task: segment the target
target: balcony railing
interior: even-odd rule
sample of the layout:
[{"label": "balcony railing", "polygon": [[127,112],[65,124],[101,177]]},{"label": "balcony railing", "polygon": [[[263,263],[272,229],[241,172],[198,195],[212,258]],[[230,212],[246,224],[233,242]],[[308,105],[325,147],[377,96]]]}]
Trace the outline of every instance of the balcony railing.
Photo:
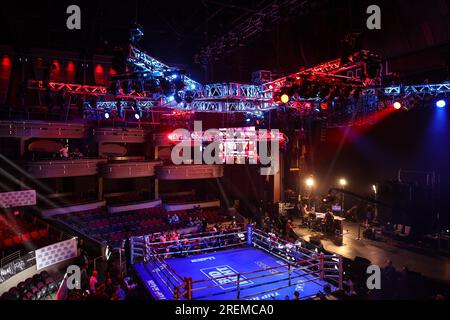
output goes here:
[{"label": "balcony railing", "polygon": [[104,178],[115,179],[131,178],[146,177],[150,177],[155,175],[155,167],[161,165],[163,162],[153,161],[143,161],[141,162],[133,162],[111,163],[107,163],[102,165],[100,170],[101,174]]},{"label": "balcony railing", "polygon": [[173,165],[171,166],[163,166],[157,168],[157,177],[162,180],[184,180],[203,179],[207,179],[218,178],[223,177],[224,171],[224,167],[221,165],[181,165],[177,166]]},{"label": "balcony railing", "polygon": [[93,130],[93,136],[97,142],[110,143],[145,143],[147,134],[143,129],[129,128],[97,128]]},{"label": "balcony railing", "polygon": [[107,161],[103,159],[80,159],[78,160],[53,160],[45,161],[27,162],[27,171],[33,176],[37,178],[51,178],[70,177],[85,176],[98,175],[99,165]]},{"label": "balcony railing", "polygon": [[86,127],[83,123],[67,123],[53,122],[31,121],[0,121],[0,137],[30,138],[48,138],[81,139],[88,137]]}]

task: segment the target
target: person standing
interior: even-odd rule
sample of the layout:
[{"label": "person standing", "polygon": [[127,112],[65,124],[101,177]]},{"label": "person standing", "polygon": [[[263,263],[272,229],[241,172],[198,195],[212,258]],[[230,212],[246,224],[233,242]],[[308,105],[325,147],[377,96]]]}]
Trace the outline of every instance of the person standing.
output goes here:
[{"label": "person standing", "polygon": [[89,281],[89,287],[91,295],[96,293],[96,289],[98,281],[98,272],[95,270],[93,270],[92,274]]},{"label": "person standing", "polygon": [[69,157],[69,149],[68,144],[65,144],[59,151],[60,156],[64,159],[68,159]]}]

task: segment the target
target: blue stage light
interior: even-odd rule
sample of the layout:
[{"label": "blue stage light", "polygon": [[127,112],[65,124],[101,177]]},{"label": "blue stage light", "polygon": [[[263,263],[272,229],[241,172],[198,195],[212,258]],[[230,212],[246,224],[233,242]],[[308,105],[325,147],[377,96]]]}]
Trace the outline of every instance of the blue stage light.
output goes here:
[{"label": "blue stage light", "polygon": [[436,103],[436,107],[441,108],[447,107],[446,106],[446,101],[442,99],[440,101],[439,99]]},{"label": "blue stage light", "polygon": [[196,90],[196,85],[195,84],[191,84],[190,89],[191,90]]},{"label": "blue stage light", "polygon": [[174,96],[170,96],[166,99],[170,102],[172,102],[176,99],[175,98]]}]

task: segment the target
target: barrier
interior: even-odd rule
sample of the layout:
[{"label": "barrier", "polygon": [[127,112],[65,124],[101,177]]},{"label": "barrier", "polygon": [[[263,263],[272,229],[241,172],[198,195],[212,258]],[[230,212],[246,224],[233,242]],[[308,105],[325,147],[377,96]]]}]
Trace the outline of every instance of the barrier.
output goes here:
[{"label": "barrier", "polygon": [[[310,250],[298,244],[293,244],[278,238],[274,234],[269,234],[249,226],[247,230],[237,229],[219,233],[207,233],[188,235],[176,241],[160,242],[150,242],[150,236],[134,238],[131,239],[133,260],[138,257],[143,258],[148,272],[158,278],[168,289],[173,299],[178,300],[191,300],[213,299],[232,293],[235,300],[249,299],[272,292],[292,287],[293,285],[300,286],[310,283],[327,282],[340,289],[343,283],[342,258],[336,255],[327,255],[316,250]],[[194,281],[188,277],[183,277],[176,272],[170,264],[171,258],[180,258],[215,251],[225,251],[231,249],[253,247],[270,255],[277,258],[280,265],[273,267],[263,266],[259,269],[246,272],[235,272],[224,267],[223,275],[218,271],[211,277]],[[226,283],[226,291],[222,286]]]}]

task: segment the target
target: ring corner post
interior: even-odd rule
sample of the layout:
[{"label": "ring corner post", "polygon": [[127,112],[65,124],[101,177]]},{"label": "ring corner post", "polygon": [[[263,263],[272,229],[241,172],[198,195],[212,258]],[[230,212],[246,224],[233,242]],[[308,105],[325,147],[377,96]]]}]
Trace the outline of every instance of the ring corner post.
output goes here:
[{"label": "ring corner post", "polygon": [[186,300],[192,300],[192,293],[193,281],[191,277],[185,277],[186,289]]},{"label": "ring corner post", "polygon": [[320,280],[324,280],[325,278],[325,273],[324,258],[325,258],[323,253],[321,253],[319,257],[319,261],[320,265],[319,269],[320,273]]},{"label": "ring corner post", "polygon": [[249,223],[247,226],[247,246],[249,247],[253,247],[253,234],[254,228],[253,224]]},{"label": "ring corner post", "polygon": [[341,256],[339,256],[339,290],[343,290],[343,257]]}]

